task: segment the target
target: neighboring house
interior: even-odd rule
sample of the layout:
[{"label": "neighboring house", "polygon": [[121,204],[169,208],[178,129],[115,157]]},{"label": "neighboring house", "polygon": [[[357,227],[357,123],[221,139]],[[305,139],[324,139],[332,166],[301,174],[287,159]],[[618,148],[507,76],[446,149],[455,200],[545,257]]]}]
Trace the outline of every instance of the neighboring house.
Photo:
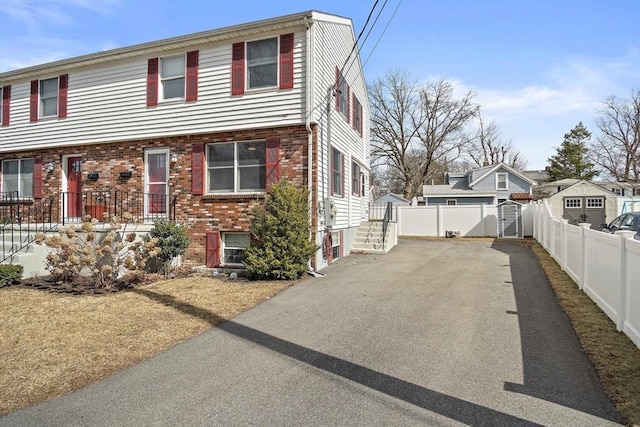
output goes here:
[{"label": "neighboring house", "polygon": [[411,205],[411,201],[406,199],[400,195],[393,193],[389,192],[374,200],[374,202],[370,205],[369,214],[369,220],[381,220],[384,218],[388,203],[391,203],[393,208],[392,213],[392,218],[390,219],[395,221],[395,208],[398,206],[407,206]]},{"label": "neighboring house", "polygon": [[594,181],[594,183],[614,193],[619,196],[625,197],[629,197],[640,196],[640,183],[617,182],[609,181]]},{"label": "neighboring house", "polygon": [[5,195],[16,194],[23,209],[31,209],[55,223],[78,222],[85,214],[100,218],[129,211],[137,224],[148,224],[158,218],[172,218],[187,224],[192,241],[184,258],[186,263],[240,268],[241,254],[249,242],[248,228],[252,205],[263,200],[271,184],[281,177],[310,190],[311,234],[318,245],[325,245],[311,261],[318,269],[349,252],[357,227],[366,215],[369,180],[369,102],[351,19],[311,11],[82,56],[0,74],[2,101],[0,136],[0,191]]},{"label": "neighboring house", "polygon": [[578,180],[574,184],[567,187],[548,198],[548,202],[552,215],[556,218],[563,218],[568,220],[571,224],[586,223],[590,223],[593,228],[597,228],[601,225],[609,222],[618,216],[618,197],[613,193],[592,182],[582,180]]},{"label": "neighboring house", "polygon": [[522,173],[503,163],[484,167],[464,173],[445,173],[445,185],[423,185],[423,194],[427,206],[438,205],[448,205],[483,204],[496,205],[510,200],[525,203],[532,200],[532,188],[536,183]]},{"label": "neighboring house", "polygon": [[546,198],[550,197],[559,192],[564,190],[580,181],[579,179],[566,178],[561,180],[553,181],[545,183],[534,188],[534,194],[539,198]]},{"label": "neighboring house", "polygon": [[388,193],[374,200],[374,204],[384,204],[390,202],[395,206],[401,206],[410,205],[411,201],[406,199],[400,195],[393,193]]}]

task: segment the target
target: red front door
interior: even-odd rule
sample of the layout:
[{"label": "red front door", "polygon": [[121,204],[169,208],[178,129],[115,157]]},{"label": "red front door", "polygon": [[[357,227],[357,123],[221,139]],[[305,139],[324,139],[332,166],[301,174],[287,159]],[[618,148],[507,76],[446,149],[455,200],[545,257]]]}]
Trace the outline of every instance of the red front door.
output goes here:
[{"label": "red front door", "polygon": [[68,157],[67,162],[67,217],[82,217],[81,191],[81,157]]}]

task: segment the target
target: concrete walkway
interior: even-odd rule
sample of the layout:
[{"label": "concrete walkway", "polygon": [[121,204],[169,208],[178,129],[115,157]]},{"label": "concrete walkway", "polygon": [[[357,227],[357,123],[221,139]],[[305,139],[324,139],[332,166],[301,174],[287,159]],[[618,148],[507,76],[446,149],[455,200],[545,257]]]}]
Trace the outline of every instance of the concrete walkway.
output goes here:
[{"label": "concrete walkway", "polygon": [[515,425],[598,426],[615,425],[616,416],[574,334],[531,251],[512,243],[466,242],[452,240],[444,242],[402,240],[388,255],[352,255],[326,268],[326,278],[308,279],[228,322],[140,364],[69,395],[1,417],[0,426],[206,426],[377,425],[392,426],[438,425]]}]

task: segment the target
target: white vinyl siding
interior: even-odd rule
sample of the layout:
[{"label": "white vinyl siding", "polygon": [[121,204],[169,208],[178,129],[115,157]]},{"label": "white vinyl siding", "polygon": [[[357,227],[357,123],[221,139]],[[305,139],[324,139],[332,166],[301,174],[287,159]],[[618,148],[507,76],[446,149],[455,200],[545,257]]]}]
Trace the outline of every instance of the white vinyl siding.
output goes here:
[{"label": "white vinyl siding", "polygon": [[[44,143],[49,148],[108,142],[134,140],[179,135],[293,125],[305,123],[304,102],[305,33],[302,29],[294,34],[294,87],[285,91],[272,90],[251,92],[239,97],[230,97],[231,51],[232,40],[199,50],[198,79],[198,103],[161,103],[154,109],[146,108],[147,57],[118,63],[89,67],[69,72],[68,109],[73,112],[64,122],[48,121],[29,123],[29,80],[12,84],[11,126],[2,129],[1,153],[41,148]],[[287,29],[273,33],[273,38],[292,31]],[[173,52],[174,57],[185,52]]]}]

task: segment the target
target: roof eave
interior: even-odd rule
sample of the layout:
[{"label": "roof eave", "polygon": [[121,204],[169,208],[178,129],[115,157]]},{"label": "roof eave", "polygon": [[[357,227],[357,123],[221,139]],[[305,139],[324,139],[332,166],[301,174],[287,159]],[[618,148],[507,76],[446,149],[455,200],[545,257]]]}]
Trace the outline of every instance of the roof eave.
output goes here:
[{"label": "roof eave", "polygon": [[162,52],[180,49],[186,49],[205,44],[240,38],[246,38],[257,34],[297,27],[305,25],[305,17],[309,21],[313,19],[314,10],[290,15],[242,24],[155,41],[135,45],[61,60],[6,72],[0,74],[0,81],[4,82],[27,79],[39,76],[45,72],[51,74],[62,72],[77,68],[142,56],[157,54]]}]

